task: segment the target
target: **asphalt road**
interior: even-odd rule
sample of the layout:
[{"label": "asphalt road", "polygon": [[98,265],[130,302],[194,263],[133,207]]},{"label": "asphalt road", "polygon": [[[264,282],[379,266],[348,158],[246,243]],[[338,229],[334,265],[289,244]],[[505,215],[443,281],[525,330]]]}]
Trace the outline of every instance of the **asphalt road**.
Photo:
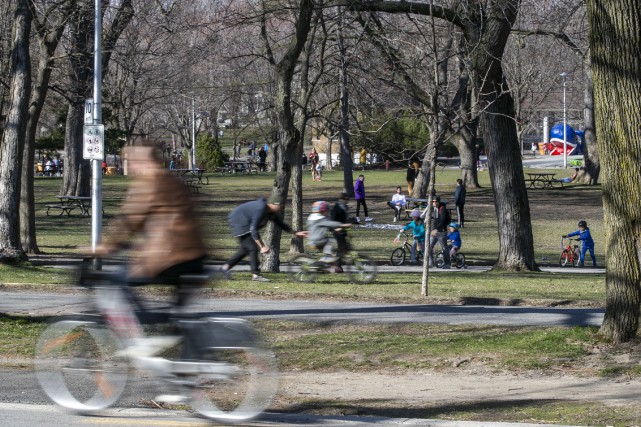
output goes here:
[{"label": "asphalt road", "polygon": [[[330,322],[381,323],[408,322],[431,323],[459,325],[466,324],[508,325],[513,326],[570,326],[601,325],[604,309],[594,308],[560,308],[517,306],[477,306],[402,304],[382,304],[296,300],[226,299],[198,298],[190,307],[190,311],[205,316],[226,316],[261,319],[296,319],[308,321]],[[90,308],[88,294],[40,293],[7,291],[0,291],[0,312],[45,316],[55,316],[83,312]]]}]

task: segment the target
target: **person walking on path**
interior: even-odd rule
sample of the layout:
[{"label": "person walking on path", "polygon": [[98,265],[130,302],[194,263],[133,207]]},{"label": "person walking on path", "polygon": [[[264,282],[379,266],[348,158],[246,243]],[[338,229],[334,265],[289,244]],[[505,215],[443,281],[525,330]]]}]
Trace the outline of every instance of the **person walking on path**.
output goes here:
[{"label": "person walking on path", "polygon": [[[268,199],[262,198],[239,205],[229,213],[228,220],[233,236],[237,238],[240,244],[238,251],[222,265],[221,272],[226,273],[249,254],[250,267],[253,281],[268,282],[269,280],[260,274],[258,259],[258,253],[269,254],[270,248],[264,244],[258,231],[270,221],[274,223],[286,232],[293,233],[291,227],[283,222],[281,214],[285,200],[278,195],[273,195]],[[305,232],[295,232],[298,237],[304,237]]]},{"label": "person walking on path", "polygon": [[457,221],[461,228],[464,228],[464,208],[466,196],[466,189],[463,180],[459,178],[457,181],[457,186],[454,193],[454,201],[457,213]]},{"label": "person walking on path", "polygon": [[424,216],[431,211],[432,218],[431,216],[432,223],[429,246],[429,265],[432,266],[433,262],[432,256],[434,248],[437,242],[440,244],[443,250],[444,262],[443,269],[450,269],[450,258],[449,253],[447,250],[447,226],[451,221],[449,213],[445,204],[441,202],[439,196],[434,196],[432,199],[432,205],[430,210],[429,206],[421,216]]},{"label": "person walking on path", "polygon": [[373,220],[368,214],[368,210],[367,205],[365,200],[365,196],[364,175],[360,174],[354,186],[354,190],[356,203],[356,214],[355,218],[356,222],[360,222],[359,214],[360,212],[360,208],[362,205],[365,217],[365,221],[368,222]]},{"label": "person walking on path", "polygon": [[594,252],[594,241],[592,237],[586,221],[582,220],[578,222],[579,229],[566,235],[562,236],[564,238],[576,236],[580,236],[578,238],[581,242],[580,262],[580,266],[584,267],[585,253],[589,250],[593,265],[593,269],[597,267],[596,258]]}]

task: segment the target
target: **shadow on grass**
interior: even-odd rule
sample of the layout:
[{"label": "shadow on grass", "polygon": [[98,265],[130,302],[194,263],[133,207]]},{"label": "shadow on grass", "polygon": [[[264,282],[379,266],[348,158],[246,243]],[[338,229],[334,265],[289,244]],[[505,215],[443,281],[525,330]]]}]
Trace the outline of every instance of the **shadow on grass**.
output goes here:
[{"label": "shadow on grass", "polygon": [[441,418],[445,417],[450,418],[454,415],[465,413],[484,414],[476,416],[485,420],[497,421],[502,419],[511,421],[518,417],[519,409],[537,408],[552,404],[559,401],[548,399],[530,400],[526,399],[456,403],[458,404],[430,405],[406,407],[393,406],[399,402],[376,399],[353,402],[326,400],[313,400],[279,409],[280,412],[289,413],[300,413],[331,416],[356,416],[394,418],[413,418],[420,419]]}]

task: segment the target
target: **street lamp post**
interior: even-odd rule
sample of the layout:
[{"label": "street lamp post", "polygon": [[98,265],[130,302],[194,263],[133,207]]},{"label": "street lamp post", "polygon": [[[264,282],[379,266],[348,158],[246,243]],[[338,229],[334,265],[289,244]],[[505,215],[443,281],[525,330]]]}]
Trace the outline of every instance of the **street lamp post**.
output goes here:
[{"label": "street lamp post", "polygon": [[564,161],[564,168],[567,168],[567,132],[566,125],[567,127],[566,108],[566,81],[567,73],[563,71],[560,75],[563,80],[563,139]]}]

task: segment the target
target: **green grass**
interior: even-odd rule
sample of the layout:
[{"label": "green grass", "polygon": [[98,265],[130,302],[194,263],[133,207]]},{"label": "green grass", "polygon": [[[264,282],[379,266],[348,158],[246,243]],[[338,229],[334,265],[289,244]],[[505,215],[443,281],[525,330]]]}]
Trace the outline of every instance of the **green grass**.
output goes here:
[{"label": "green grass", "polygon": [[535,328],[525,327],[428,325],[423,324],[371,325],[354,325],[330,326],[311,323],[274,322],[261,322],[269,333],[270,339],[278,353],[281,366],[287,370],[311,370],[384,371],[398,369],[440,369],[450,367],[455,359],[477,360],[493,369],[512,372],[516,370],[545,369],[554,366],[581,366],[584,358],[589,354],[586,348],[599,342],[596,328]]},{"label": "green grass", "polygon": [[0,315],[0,359],[12,358],[25,359],[30,359],[34,353],[35,343],[38,337],[46,326],[46,322],[42,318],[19,317]]}]

